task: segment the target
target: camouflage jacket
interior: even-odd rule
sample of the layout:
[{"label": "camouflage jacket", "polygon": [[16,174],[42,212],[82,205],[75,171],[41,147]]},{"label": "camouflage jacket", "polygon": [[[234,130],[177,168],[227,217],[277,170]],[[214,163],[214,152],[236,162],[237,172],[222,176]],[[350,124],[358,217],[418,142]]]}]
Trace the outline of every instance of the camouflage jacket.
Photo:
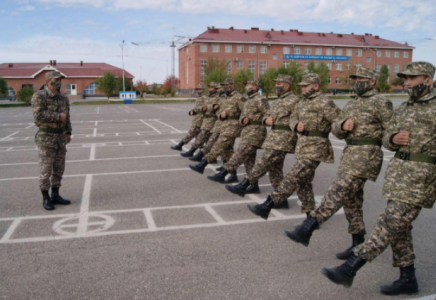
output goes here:
[{"label": "camouflage jacket", "polygon": [[224,93],[224,95],[218,97],[216,103],[214,103],[214,105],[218,103],[219,107],[215,112],[215,114],[217,117],[216,121],[211,131],[213,133],[221,133],[221,128],[224,121],[219,118],[219,116],[222,111],[223,105],[227,98],[227,97]]},{"label": "camouflage jacket", "polygon": [[[386,130],[393,113],[393,107],[390,100],[378,94],[376,90],[372,90],[348,102],[341,112],[338,121],[332,125],[332,133],[340,139],[349,139],[354,138],[358,139],[367,138],[382,140],[384,130]],[[368,179],[374,181],[376,180],[380,171],[383,160],[383,152],[379,146],[373,145],[348,146],[347,144],[342,154],[340,165],[338,170],[338,174],[346,174]],[[342,130],[342,126],[347,119],[352,119],[354,122],[354,129],[350,132]]]},{"label": "camouflage jacket", "polygon": [[[69,99],[64,95],[60,93],[53,93],[47,88],[44,89],[37,92],[33,95],[31,100],[33,116],[34,117],[35,125],[40,128],[63,129],[63,134],[41,132],[39,129],[35,137],[35,143],[40,147],[54,148],[61,147],[65,147],[67,143],[66,137],[67,133],[71,134],[72,130],[70,119],[70,110]],[[63,122],[59,121],[60,112],[66,114],[66,120]]]},{"label": "camouflage jacket", "polygon": [[[432,91],[416,101],[410,99],[402,104],[395,111],[383,138],[383,145],[388,149],[392,151],[400,151],[409,152],[415,154],[422,154],[436,157],[436,91]],[[432,208],[436,198],[436,165],[431,163],[402,160],[394,157],[390,161],[386,171],[383,192],[383,198],[390,200],[403,201],[418,206],[426,208]],[[392,136],[401,131],[406,131],[410,132],[410,139],[408,146],[399,146],[392,143]]]},{"label": "camouflage jacket", "polygon": [[207,100],[207,96],[203,95],[199,97],[198,96],[196,100],[194,109],[189,112],[189,113],[193,112],[193,117],[191,126],[194,127],[201,127],[204,117],[204,112],[202,111],[202,107],[203,107],[206,100]]},{"label": "camouflage jacket", "polygon": [[[245,103],[239,120],[240,124],[243,128],[241,132],[241,143],[252,145],[257,147],[261,147],[267,133],[265,126],[261,125],[254,125],[249,123],[254,122],[258,122],[261,124],[264,115],[270,107],[267,99],[261,97],[257,92],[248,97]],[[242,122],[244,118],[248,118],[249,122],[246,126]]]},{"label": "camouflage jacket", "polygon": [[204,130],[210,131],[213,127],[215,123],[216,120],[215,111],[213,108],[213,104],[217,102],[216,98],[217,100],[218,95],[216,94],[211,97],[211,96],[206,96],[203,106],[206,106],[207,108],[206,112],[204,114],[204,118],[202,124],[201,129]]},{"label": "camouflage jacket", "polygon": [[[221,134],[228,137],[239,137],[241,132],[241,127],[239,124],[239,118],[244,105],[244,99],[240,93],[234,90],[223,103],[225,103],[219,108],[222,108],[221,112],[225,111],[227,115],[225,119],[219,118],[224,121],[221,128]],[[229,119],[229,117],[234,118],[238,119]]]},{"label": "camouflage jacket", "polygon": [[[295,94],[289,91],[273,102],[269,110],[266,112],[262,121],[264,123],[267,118],[272,117],[274,125],[284,126],[288,127],[291,114],[295,111],[297,104],[300,100]],[[295,152],[295,147],[297,140],[297,134],[292,131],[284,130],[273,130],[271,129],[268,133],[266,138],[261,148],[276,150],[293,153]]]},{"label": "camouflage jacket", "polygon": [[[303,98],[297,105],[295,112],[291,116],[289,125],[293,131],[297,131],[296,126],[301,121],[304,125],[305,131],[310,131],[326,133],[330,133],[332,124],[336,121],[340,114],[340,110],[335,103],[320,92],[317,92],[307,99]],[[334,154],[330,139],[316,136],[307,136],[299,134],[295,154],[295,159],[309,159],[329,163],[334,163]]]}]

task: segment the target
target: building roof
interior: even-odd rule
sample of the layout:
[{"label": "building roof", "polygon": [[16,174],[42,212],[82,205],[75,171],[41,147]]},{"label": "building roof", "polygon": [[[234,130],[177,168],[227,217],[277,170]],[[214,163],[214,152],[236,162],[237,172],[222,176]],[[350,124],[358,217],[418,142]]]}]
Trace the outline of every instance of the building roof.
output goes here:
[{"label": "building roof", "polygon": [[[122,69],[116,67],[105,63],[57,63],[55,60],[48,63],[6,63],[0,64],[0,76],[6,78],[33,78],[43,71],[50,70],[55,70],[61,72],[66,78],[89,77],[87,78],[98,77],[102,77],[108,70],[116,76],[122,76]],[[134,76],[125,70],[124,75],[128,78],[133,78]]]},{"label": "building roof", "polygon": [[206,31],[190,41],[187,45],[194,42],[199,43],[203,42],[232,43],[251,43],[278,44],[301,45],[334,46],[361,47],[401,49],[408,50],[414,49],[414,47],[380,38],[379,36],[367,33],[363,34],[348,34],[332,33],[303,32],[292,29],[288,31],[280,30],[277,31],[273,29],[269,30],[259,30],[259,28],[243,29],[235,29],[231,27],[228,29],[221,29],[213,27],[209,27]]}]

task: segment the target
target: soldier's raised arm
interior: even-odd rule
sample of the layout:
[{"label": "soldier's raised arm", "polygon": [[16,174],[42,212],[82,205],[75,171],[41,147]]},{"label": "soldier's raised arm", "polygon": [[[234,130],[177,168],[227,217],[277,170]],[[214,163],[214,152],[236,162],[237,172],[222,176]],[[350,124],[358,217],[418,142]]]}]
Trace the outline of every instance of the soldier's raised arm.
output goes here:
[{"label": "soldier's raised arm", "polygon": [[297,128],[296,128],[299,122],[298,106],[302,103],[301,102],[297,103],[297,104],[290,117],[289,124],[290,127],[292,131],[297,132]]},{"label": "soldier's raised arm", "polygon": [[324,115],[327,120],[332,124],[336,122],[340,116],[341,110],[333,101],[329,99],[326,106],[325,105]]},{"label": "soldier's raised arm", "polygon": [[401,130],[397,124],[397,113],[398,107],[393,113],[393,114],[388,123],[387,129],[384,131],[383,138],[383,146],[389,150],[391,151],[395,151],[399,149],[401,147],[400,146],[393,143],[392,140],[393,136],[399,133]]},{"label": "soldier's raised arm", "polygon": [[347,111],[346,108],[348,105],[348,103],[344,109],[343,109],[339,115],[338,120],[333,123],[332,126],[332,133],[339,139],[345,139],[348,135],[348,131],[343,130],[343,124],[351,117],[347,115]]}]

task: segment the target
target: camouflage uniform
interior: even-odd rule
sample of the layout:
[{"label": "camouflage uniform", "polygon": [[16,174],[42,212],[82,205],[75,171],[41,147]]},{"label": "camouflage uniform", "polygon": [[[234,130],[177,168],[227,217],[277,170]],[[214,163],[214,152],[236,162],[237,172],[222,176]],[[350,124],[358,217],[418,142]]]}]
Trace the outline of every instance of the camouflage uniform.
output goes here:
[{"label": "camouflage uniform", "polygon": [[[395,111],[383,138],[383,145],[388,149],[396,152],[395,157],[390,160],[386,171],[382,197],[389,200],[384,213],[379,218],[368,240],[354,249],[354,254],[358,257],[370,261],[374,259],[387,248],[390,243],[393,253],[393,267],[407,267],[414,264],[415,256],[413,252],[412,235],[412,223],[418,216],[422,208],[432,208],[436,198],[436,117],[436,93],[431,87],[428,93],[417,99],[411,97],[399,107]],[[436,68],[427,62],[415,62],[406,66],[405,71],[397,74],[399,77],[424,75],[432,79]],[[392,143],[393,136],[401,131],[410,131],[410,139],[407,146],[400,146]]]},{"label": "camouflage uniform", "polygon": [[[306,201],[302,205],[301,211],[305,213],[309,212],[315,208],[315,203],[312,185],[311,183],[314,177],[316,168],[319,166],[320,162],[333,163],[334,159],[333,149],[328,136],[331,130],[331,124],[337,120],[340,110],[334,103],[334,102],[318,91],[299,102],[295,111],[292,115],[290,119],[289,125],[292,130],[296,131],[297,124],[301,121],[304,125],[304,133],[299,135],[296,147],[296,156],[297,161],[280,184],[274,191],[271,196],[275,206],[280,204],[287,198],[294,193],[298,186],[303,184],[309,187],[304,198]],[[320,77],[316,74],[311,73],[304,76],[302,82],[298,85],[304,85],[320,83]]]},{"label": "camouflage uniform", "polygon": [[[31,101],[34,120],[36,125],[39,129],[35,136],[35,142],[38,148],[40,171],[40,187],[41,191],[47,191],[52,187],[60,187],[65,167],[67,138],[67,134],[71,135],[72,129],[70,118],[70,107],[68,98],[64,95],[60,93],[54,93],[46,88],[35,93],[32,97]],[[46,79],[55,78],[50,76],[60,76],[60,72],[50,72],[46,74]],[[66,120],[63,122],[59,121],[60,113],[66,114]]]},{"label": "camouflage uniform", "polygon": [[222,110],[223,105],[227,98],[226,95],[223,95],[218,97],[218,101],[214,104],[218,104],[219,106],[218,111],[217,109],[215,115],[216,113],[217,118],[215,123],[211,131],[211,135],[208,140],[206,144],[201,148],[201,152],[205,155],[209,153],[215,143],[218,139],[220,135],[222,125],[223,121],[219,118],[219,114],[223,111]]},{"label": "camouflage uniform", "polygon": [[[381,149],[381,145],[384,129],[385,131],[392,116],[393,110],[391,101],[378,94],[373,88],[347,103],[340,115],[338,121],[332,125],[332,132],[338,139],[347,139],[347,144],[342,155],[337,178],[331,186],[317,209],[311,212],[312,218],[316,219],[319,225],[325,222],[343,206],[349,225],[348,233],[362,235],[366,234],[362,208],[363,204],[363,190],[366,180],[376,181],[383,162],[383,153]],[[376,72],[367,68],[359,68],[355,74],[349,77],[353,79],[357,77],[377,80],[380,75]],[[342,131],[342,125],[350,118],[354,121],[354,127],[352,131]]]},{"label": "camouflage uniform", "polygon": [[[264,115],[270,107],[267,99],[260,96],[258,92],[256,92],[250,95],[245,103],[239,119],[239,123],[243,128],[241,132],[241,141],[236,152],[232,156],[228,162],[223,166],[229,173],[234,172],[243,162],[247,173],[251,172],[256,158],[256,152],[258,148],[260,148],[266,136],[267,132],[266,128],[262,123],[262,119]],[[259,87],[259,83],[256,81],[250,81],[246,83]],[[248,117],[249,123],[245,125],[242,121]]]},{"label": "camouflage uniform", "polygon": [[[236,138],[240,136],[241,131],[241,127],[239,124],[239,117],[244,105],[243,98],[241,94],[237,91],[233,91],[223,103],[223,106],[218,109],[222,112],[225,111],[227,115],[225,119],[224,119],[219,116],[219,119],[223,121],[221,127],[221,131],[220,135],[218,139],[210,151],[205,157],[208,163],[216,161],[217,157],[221,155],[224,161],[228,161],[233,154],[233,149]],[[226,79],[225,84],[234,84],[233,79]]]},{"label": "camouflage uniform", "polygon": [[[189,116],[193,116],[191,127],[187,134],[181,141],[185,144],[189,143],[192,139],[198,136],[201,131],[201,128],[204,117],[204,113],[202,109],[204,105],[204,104],[207,100],[207,96],[204,95],[197,97],[194,109],[189,112]],[[199,84],[198,89],[203,88],[202,84]]]}]

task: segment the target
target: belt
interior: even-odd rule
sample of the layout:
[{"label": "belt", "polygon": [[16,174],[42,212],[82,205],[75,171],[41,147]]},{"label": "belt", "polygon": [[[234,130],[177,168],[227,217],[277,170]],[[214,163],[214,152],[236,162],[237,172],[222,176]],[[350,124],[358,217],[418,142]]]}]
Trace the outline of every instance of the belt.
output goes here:
[{"label": "belt", "polygon": [[259,121],[249,121],[248,125],[261,125],[263,124]]},{"label": "belt", "polygon": [[424,162],[434,164],[436,164],[436,157],[423,154],[415,154],[408,152],[397,151],[394,157],[397,158],[408,161]]},{"label": "belt", "polygon": [[46,133],[61,134],[65,132],[65,129],[63,128],[53,128],[46,127],[42,128],[39,128],[39,131],[42,132]]},{"label": "belt", "polygon": [[272,128],[272,130],[279,130],[292,131],[290,127],[289,126],[279,125],[273,125]]},{"label": "belt", "polygon": [[213,118],[217,119],[217,116],[213,115],[205,115],[205,118]]},{"label": "belt", "polygon": [[239,120],[239,116],[229,116],[225,119],[228,120]]},{"label": "belt", "polygon": [[304,130],[301,134],[305,136],[314,136],[318,137],[327,138],[329,137],[329,133],[320,132],[314,131],[308,131]]},{"label": "belt", "polygon": [[364,138],[354,138],[350,139],[346,139],[347,146],[348,145],[376,145],[381,147],[382,146],[382,142],[380,139]]}]

